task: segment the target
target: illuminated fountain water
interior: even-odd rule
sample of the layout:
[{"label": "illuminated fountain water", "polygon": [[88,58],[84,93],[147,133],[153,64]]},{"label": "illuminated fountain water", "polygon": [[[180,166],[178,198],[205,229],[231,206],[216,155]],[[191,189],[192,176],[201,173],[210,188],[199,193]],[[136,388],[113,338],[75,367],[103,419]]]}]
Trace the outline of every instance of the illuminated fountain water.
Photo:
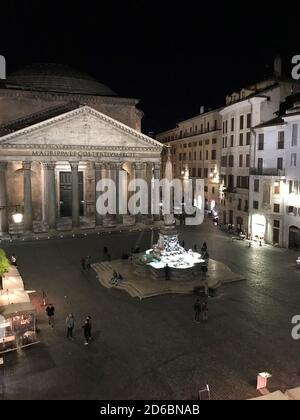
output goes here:
[{"label": "illuminated fountain water", "polygon": [[[180,279],[187,278],[191,275],[198,275],[201,271],[201,267],[205,261],[202,259],[200,254],[191,250],[187,251],[179,244],[179,235],[175,226],[175,219],[173,209],[173,203],[172,194],[171,192],[170,203],[170,213],[164,214],[164,226],[160,229],[158,242],[142,256],[142,260],[143,264],[150,268],[155,277],[160,277],[165,276],[166,266],[168,269],[168,277],[171,279]],[[168,148],[168,157],[165,170],[165,178],[170,182],[173,180],[171,154],[169,146]]]}]

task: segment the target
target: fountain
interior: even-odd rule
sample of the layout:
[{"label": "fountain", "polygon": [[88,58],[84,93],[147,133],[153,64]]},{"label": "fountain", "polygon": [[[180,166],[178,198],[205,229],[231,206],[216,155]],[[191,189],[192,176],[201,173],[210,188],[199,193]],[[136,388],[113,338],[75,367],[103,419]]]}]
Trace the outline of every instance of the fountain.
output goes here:
[{"label": "fountain", "polygon": [[[170,214],[164,214],[164,226],[160,229],[158,243],[148,250],[142,256],[140,262],[150,268],[153,276],[158,278],[165,277],[166,273],[166,267],[168,270],[168,278],[172,280],[181,279],[186,279],[191,276],[199,275],[201,271],[201,266],[205,263],[200,254],[191,250],[187,251],[179,244],[179,235],[175,227],[175,220],[173,210],[172,196],[171,198]],[[166,179],[171,182],[173,178],[172,172],[171,151],[169,146],[168,148],[168,158],[166,163],[165,176]]]}]

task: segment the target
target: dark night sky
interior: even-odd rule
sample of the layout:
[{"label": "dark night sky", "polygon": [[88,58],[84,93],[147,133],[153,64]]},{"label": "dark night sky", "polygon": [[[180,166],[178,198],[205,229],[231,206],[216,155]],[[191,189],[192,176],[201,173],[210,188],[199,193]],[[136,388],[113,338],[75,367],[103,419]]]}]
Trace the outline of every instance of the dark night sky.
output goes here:
[{"label": "dark night sky", "polygon": [[157,131],[170,128],[178,121],[197,114],[201,105],[212,107],[223,105],[225,95],[263,77],[271,71],[273,59],[278,53],[283,56],[285,73],[290,73],[292,56],[300,53],[300,14],[289,6],[285,8],[283,3],[278,10],[277,4],[268,2],[274,11],[264,10],[262,0],[258,9],[255,2],[233,2],[235,13],[229,2],[212,1],[210,7],[203,8],[204,2],[187,0],[177,3],[173,1],[83,1],[79,3],[64,1],[40,1],[10,0],[0,9],[0,53],[6,57],[9,72],[26,64],[37,62],[54,62],[66,64],[88,73],[109,86],[121,96],[141,98],[139,106],[145,113],[143,131]]}]

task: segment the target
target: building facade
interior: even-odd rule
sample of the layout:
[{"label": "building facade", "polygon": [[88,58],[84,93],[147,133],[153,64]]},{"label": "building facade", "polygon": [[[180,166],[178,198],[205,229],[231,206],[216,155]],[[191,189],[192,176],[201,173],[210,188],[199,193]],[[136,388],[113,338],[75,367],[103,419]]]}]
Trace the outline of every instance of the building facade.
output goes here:
[{"label": "building facade", "polygon": [[252,236],[258,238],[263,239],[267,242],[279,246],[299,249],[300,243],[300,143],[300,95],[295,94],[288,99],[291,105],[282,115],[255,128],[255,142],[256,146],[255,167],[251,172],[250,181],[250,208],[249,223]]},{"label": "building facade", "polygon": [[173,172],[175,177],[179,179],[192,179],[193,181],[198,178],[203,178],[205,183],[205,192],[206,210],[217,210],[219,201],[219,177],[220,165],[221,143],[221,118],[219,113],[219,109],[207,112],[203,112],[199,115],[184,121],[178,123],[174,129],[160,133],[155,137],[158,141],[166,145],[171,146],[172,150]]},{"label": "building facade", "polygon": [[[119,171],[125,172],[127,181],[137,178],[145,178],[150,187],[153,177],[160,178],[162,144],[140,132],[142,113],[136,107],[138,101],[134,99],[120,98],[106,86],[81,73],[63,66],[51,65],[34,65],[12,75],[0,84],[0,231],[1,235],[33,231],[40,232],[56,229],[60,230],[101,225],[109,225],[129,221],[126,215],[117,214],[115,218],[101,216],[96,209],[97,196],[96,184],[103,177],[115,179],[117,192],[123,188],[125,195],[127,185],[119,185]],[[21,207],[24,214],[24,221],[18,228],[11,222],[15,206]]]},{"label": "building facade", "polygon": [[252,168],[255,168],[256,162],[256,148],[254,127],[262,123],[273,119],[285,98],[295,89],[296,82],[282,80],[279,76],[253,85],[234,93],[226,98],[226,105],[220,112],[222,119],[222,135],[221,170],[220,219],[221,223],[225,225],[229,224],[240,230],[249,233],[249,225],[250,175]]}]

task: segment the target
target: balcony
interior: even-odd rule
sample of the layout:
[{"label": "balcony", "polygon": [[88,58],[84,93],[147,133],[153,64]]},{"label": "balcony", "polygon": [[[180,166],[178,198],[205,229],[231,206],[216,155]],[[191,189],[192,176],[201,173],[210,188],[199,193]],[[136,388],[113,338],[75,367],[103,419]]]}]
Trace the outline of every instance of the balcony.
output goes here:
[{"label": "balcony", "polygon": [[250,175],[270,176],[276,176],[280,177],[285,176],[285,171],[284,169],[270,168],[250,168]]}]

